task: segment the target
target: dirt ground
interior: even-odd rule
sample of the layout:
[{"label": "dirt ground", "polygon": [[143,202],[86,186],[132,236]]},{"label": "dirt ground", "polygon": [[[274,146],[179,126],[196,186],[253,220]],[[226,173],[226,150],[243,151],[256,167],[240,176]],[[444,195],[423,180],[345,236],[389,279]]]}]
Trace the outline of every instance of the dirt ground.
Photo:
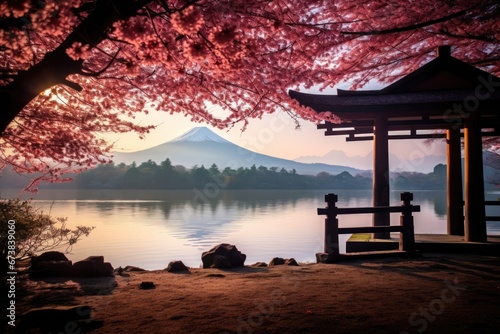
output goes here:
[{"label": "dirt ground", "polygon": [[[81,333],[83,328],[92,328],[91,333],[398,333],[500,333],[500,258],[492,256],[437,254],[423,254],[421,258],[360,260],[335,264],[301,264],[297,267],[281,266],[262,268],[247,267],[229,270],[192,268],[189,273],[179,274],[164,271],[128,272],[114,277],[74,280],[55,279],[40,281],[26,280],[18,284],[23,286],[18,302],[17,312],[21,313],[30,308],[52,305],[89,305],[92,310],[93,327],[82,323],[66,327],[62,333]],[[147,290],[140,289],[141,282],[153,282],[156,288]],[[26,333],[37,333],[36,329]]]}]

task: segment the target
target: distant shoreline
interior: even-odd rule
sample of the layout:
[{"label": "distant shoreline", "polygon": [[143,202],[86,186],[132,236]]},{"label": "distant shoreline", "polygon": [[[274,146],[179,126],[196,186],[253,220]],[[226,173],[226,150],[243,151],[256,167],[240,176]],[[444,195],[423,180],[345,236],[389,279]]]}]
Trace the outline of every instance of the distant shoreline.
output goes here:
[{"label": "distant shoreline", "polygon": [[[134,164],[129,165],[121,164],[117,165],[109,164],[100,165],[94,168],[73,176],[73,181],[64,183],[40,184],[39,189],[143,189],[184,190],[209,188],[213,190],[315,190],[338,189],[367,190],[372,188],[372,178],[370,173],[359,174],[353,175],[346,171],[336,174],[322,172],[315,175],[298,174],[294,169],[290,170],[274,167],[255,166],[235,169],[229,168],[219,169],[214,163],[208,168],[202,165],[190,169],[179,165],[173,166],[167,158],[161,165],[151,161],[138,165]],[[419,190],[446,190],[446,165],[438,164],[431,173],[401,172],[393,172],[390,179],[391,189],[406,191]],[[26,186],[26,179],[13,174],[0,179],[0,187],[7,188],[21,188]],[[492,185],[486,184],[486,188],[490,189]]]}]

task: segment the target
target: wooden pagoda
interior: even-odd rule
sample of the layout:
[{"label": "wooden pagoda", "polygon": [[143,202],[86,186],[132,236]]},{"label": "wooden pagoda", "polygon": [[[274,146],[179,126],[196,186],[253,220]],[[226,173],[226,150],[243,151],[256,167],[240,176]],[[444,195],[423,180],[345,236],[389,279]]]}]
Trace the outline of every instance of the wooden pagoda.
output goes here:
[{"label": "wooden pagoda", "polygon": [[[317,112],[331,111],[342,120],[339,124],[328,122],[318,125],[318,129],[325,129],[325,135],[346,135],[346,141],[373,140],[374,159],[373,166],[373,206],[389,206],[389,140],[446,137],[447,149],[447,206],[448,234],[463,235],[466,241],[485,242],[487,238],[486,225],[482,149],[482,136],[498,136],[500,132],[500,79],[471,65],[452,57],[449,45],[438,48],[437,57],[420,68],[381,90],[357,91],[338,90],[338,95],[307,94],[291,90],[288,95]],[[373,214],[373,226],[389,226],[389,213]],[[462,159],[461,140],[462,136],[464,149],[464,177],[462,177]],[[375,238],[389,238],[388,233],[378,233]]]}]

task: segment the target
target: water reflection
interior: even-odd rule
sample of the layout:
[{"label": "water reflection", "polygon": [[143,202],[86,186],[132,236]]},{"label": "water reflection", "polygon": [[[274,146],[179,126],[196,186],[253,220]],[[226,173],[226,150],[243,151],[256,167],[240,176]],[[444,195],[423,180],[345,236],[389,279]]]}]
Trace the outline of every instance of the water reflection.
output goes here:
[{"label": "water reflection", "polygon": [[[57,191],[44,191],[35,197],[36,202],[47,207],[52,206],[52,215],[67,217],[72,225],[96,226],[90,237],[80,241],[74,249],[74,260],[91,255],[103,255],[116,266],[135,265],[153,269],[165,267],[169,260],[182,259],[188,266],[199,266],[201,253],[218,243],[225,242],[234,243],[248,255],[248,263],[259,261],[269,261],[273,256],[294,257],[299,261],[314,261],[314,254],[323,249],[324,217],[316,215],[316,208],[325,206],[324,191],[221,191],[215,197],[194,191],[155,191],[147,190],[121,191],[61,190]],[[421,206],[421,212],[415,214],[415,233],[446,233],[446,193],[438,191],[415,191],[413,203]],[[339,195],[338,207],[371,206],[371,190],[338,190],[333,192]],[[371,215],[347,215],[340,217],[340,226],[359,226],[371,224]],[[391,192],[391,205],[401,205],[400,192]],[[498,223],[488,223],[488,231],[499,231]],[[394,224],[399,224],[399,215],[391,216]],[[493,209],[500,211],[500,206]]]},{"label": "water reflection", "polygon": [[447,212],[447,203],[446,196],[443,196],[443,194],[435,194],[433,198],[434,206],[434,211],[436,215],[437,216],[441,218],[446,218]]}]

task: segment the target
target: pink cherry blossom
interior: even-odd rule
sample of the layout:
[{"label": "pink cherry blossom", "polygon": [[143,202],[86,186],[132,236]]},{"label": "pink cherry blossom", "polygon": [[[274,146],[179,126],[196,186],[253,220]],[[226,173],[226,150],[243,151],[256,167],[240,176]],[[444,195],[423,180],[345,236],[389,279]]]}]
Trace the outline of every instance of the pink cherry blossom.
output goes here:
[{"label": "pink cherry blossom", "polygon": [[91,54],[89,50],[90,49],[89,45],[84,45],[83,46],[81,42],[74,42],[71,47],[66,50],[67,53],[72,59],[77,60],[85,60]]},{"label": "pink cherry blossom", "polygon": [[179,12],[175,12],[171,14],[171,22],[173,29],[182,34],[188,35],[197,33],[201,28],[204,22],[203,16],[200,10],[196,6],[192,5]]},{"label": "pink cherry blossom", "polygon": [[[134,124],[134,117],[151,109],[185,114],[195,122],[205,122],[219,128],[240,125],[244,129],[250,118],[260,118],[269,113],[284,112],[298,122],[340,121],[332,112],[319,114],[289,98],[288,89],[330,90],[340,83],[349,82],[351,89],[362,89],[370,80],[391,83],[433,59],[437,45],[452,45],[452,55],[496,75],[500,75],[500,6],[497,0],[424,0],[420,1],[290,0],[267,1],[255,0],[201,0],[195,1],[173,0],[99,0],[46,1],[8,0],[0,3],[0,102],[3,116],[0,120],[0,168],[11,164],[17,172],[32,175],[34,179],[30,186],[35,187],[38,182],[65,179],[67,175],[109,161],[113,144],[103,141],[101,134],[106,132],[123,133],[134,132],[143,138],[153,127],[144,123]],[[212,114],[206,104],[219,107],[225,113]]]},{"label": "pink cherry blossom", "polygon": [[12,15],[14,18],[18,18],[22,17],[30,10],[31,6],[31,1],[29,0],[8,0],[1,4],[0,5],[0,17],[4,16],[8,17]]}]

